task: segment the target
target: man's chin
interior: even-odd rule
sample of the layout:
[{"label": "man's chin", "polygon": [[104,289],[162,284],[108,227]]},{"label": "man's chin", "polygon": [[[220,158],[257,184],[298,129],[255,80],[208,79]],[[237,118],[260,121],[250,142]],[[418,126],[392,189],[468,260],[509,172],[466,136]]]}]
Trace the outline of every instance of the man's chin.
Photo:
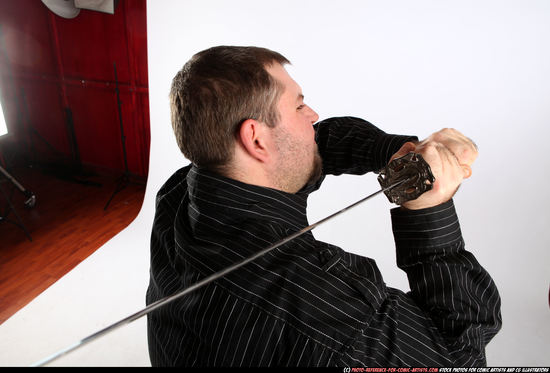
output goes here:
[{"label": "man's chin", "polygon": [[317,181],[321,178],[323,169],[322,166],[322,161],[321,157],[318,152],[317,152],[314,157],[313,165],[310,174],[307,184],[316,182]]}]

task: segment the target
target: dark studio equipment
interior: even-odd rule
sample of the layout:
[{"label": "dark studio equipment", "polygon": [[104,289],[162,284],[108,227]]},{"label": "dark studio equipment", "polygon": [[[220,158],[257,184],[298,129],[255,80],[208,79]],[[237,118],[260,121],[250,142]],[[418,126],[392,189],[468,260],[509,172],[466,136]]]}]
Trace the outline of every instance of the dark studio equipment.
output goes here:
[{"label": "dark studio equipment", "polygon": [[128,184],[133,183],[140,185],[143,183],[136,183],[131,180],[131,174],[129,171],[128,166],[126,146],[126,137],[124,131],[121,106],[122,104],[120,97],[119,87],[117,74],[116,63],[113,63],[115,80],[115,86],[117,102],[120,129],[121,143],[123,152],[124,170],[123,174],[118,178],[117,185],[113,193],[103,209],[106,210],[114,197],[118,193],[124,189]]},{"label": "dark studio equipment", "polygon": [[43,366],[107,334],[144,316],[165,305],[190,293],[197,289],[214,281],[266,254],[276,248],[291,241],[343,213],[383,192],[400,196],[401,203],[415,199],[426,191],[431,190],[435,180],[429,166],[419,154],[410,153],[392,161],[380,172],[387,176],[378,182],[382,185],[381,189],[317,222],[306,227],[294,233],[245,259],[209,276],[186,288],[174,294],[158,300],[139,311],[97,332],[38,362],[33,366]]},{"label": "dark studio equipment", "polygon": [[[3,211],[0,211],[0,222],[9,222],[17,226],[23,230],[30,241],[32,241],[32,237],[17,213],[11,201],[13,192],[13,189],[7,193],[2,184],[7,181],[11,183],[16,188],[25,196],[25,200],[24,205],[28,208],[33,208],[36,202],[36,198],[34,194],[26,189],[11,175],[0,165],[0,192],[5,200],[5,207]],[[9,133],[8,131],[5,119],[3,107],[0,101],[0,139]],[[14,215],[16,220],[9,219],[10,212]],[[0,31],[0,37],[1,35],[1,29]]]},{"label": "dark studio equipment", "polygon": [[[12,183],[25,197],[24,205],[28,208],[34,208],[36,201],[36,197],[33,193],[26,189],[1,166],[0,167],[0,191],[6,202],[6,206],[4,211],[0,211],[0,223],[5,222],[9,222],[17,226],[22,229],[29,240],[32,241],[32,238],[29,232],[23,223],[20,217],[17,213],[11,201],[13,192],[7,193],[2,185],[3,179],[4,179]],[[8,217],[11,212],[14,215],[16,220],[12,220]]]},{"label": "dark studio equipment", "polygon": [[[32,241],[30,233],[24,224],[21,218],[18,214],[12,203],[13,189],[10,191],[6,191],[2,184],[6,181],[11,182],[25,197],[24,206],[28,208],[34,208],[36,201],[36,196],[31,192],[27,190],[0,165],[0,193],[5,201],[5,206],[3,210],[0,210],[0,223],[5,222],[11,223],[23,230],[28,239]],[[15,216],[15,221],[9,218],[10,213]]]},{"label": "dark studio equipment", "polygon": [[24,204],[27,208],[31,208],[35,206],[36,200],[36,196],[30,191],[26,189],[14,178],[1,166],[0,167],[0,173],[8,180],[25,196],[25,200]]},{"label": "dark studio equipment", "polygon": [[[67,139],[70,149],[70,160],[66,155],[61,153],[54,148],[31,126],[27,124],[31,132],[30,135],[35,135],[40,140],[53,152],[57,161],[46,164],[41,164],[40,167],[44,168],[48,173],[52,174],[58,178],[85,185],[97,187],[102,187],[100,183],[93,181],[87,179],[98,175],[94,172],[84,168],[81,160],[79,147],[76,134],[72,108],[70,107],[65,86],[65,84],[61,84],[62,100],[65,122]],[[53,20],[54,15],[68,19],[72,19],[78,16],[83,8],[86,11],[95,11],[110,14],[114,14],[119,0],[42,0],[42,3],[52,12],[51,17]],[[51,30],[55,47],[57,52],[58,65],[62,66],[61,62],[60,45],[57,26],[55,26],[55,22],[51,21]],[[65,75],[62,69],[58,68],[58,73],[61,80],[65,79]],[[34,146],[33,137],[31,136],[31,146]],[[26,103],[23,96],[23,104],[27,104]]]}]

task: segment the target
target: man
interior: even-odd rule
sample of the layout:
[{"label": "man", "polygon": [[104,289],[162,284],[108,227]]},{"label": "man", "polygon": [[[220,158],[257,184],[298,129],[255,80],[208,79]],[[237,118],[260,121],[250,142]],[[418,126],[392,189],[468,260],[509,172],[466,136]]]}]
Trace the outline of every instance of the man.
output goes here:
[{"label": "man", "polygon": [[414,151],[423,155],[436,177],[433,189],[391,211],[399,267],[408,274],[411,290],[407,293],[386,286],[374,261],[317,240],[309,232],[229,274],[148,315],[148,341],[152,365],[211,366],[429,366],[485,365],[485,346],[500,328],[500,299],[492,279],[464,247],[452,198],[463,178],[469,177],[477,151],[472,142],[455,130],[442,130],[419,143],[415,137],[389,135],[364,120],[350,117],[328,119],[317,123],[318,115],[305,104],[301,88],[285,71],[286,58],[275,52],[257,47],[215,47],[196,54],[174,78],[170,96],[173,127],[179,147],[192,164],[177,171],[159,191],[151,244],[151,276],[146,301],[150,303],[174,293],[261,250],[308,225],[306,210],[308,194],[319,187],[325,174],[362,173],[380,170],[390,159]]}]

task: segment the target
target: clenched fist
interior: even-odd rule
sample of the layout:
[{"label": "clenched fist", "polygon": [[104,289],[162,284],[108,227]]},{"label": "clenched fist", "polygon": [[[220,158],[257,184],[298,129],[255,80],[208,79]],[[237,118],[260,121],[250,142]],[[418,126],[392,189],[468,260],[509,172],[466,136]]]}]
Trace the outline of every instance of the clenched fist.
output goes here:
[{"label": "clenched fist", "polygon": [[472,173],[471,166],[478,155],[477,146],[468,138],[458,131],[454,129],[445,128],[431,135],[426,139],[418,143],[409,142],[405,143],[397,153],[393,155],[390,161],[411,152],[419,153],[423,156],[425,160],[430,166],[435,179],[433,189],[425,193],[415,200],[405,202],[402,206],[408,209],[419,209],[432,207],[445,202],[452,198],[456,192],[463,179],[470,177]]}]

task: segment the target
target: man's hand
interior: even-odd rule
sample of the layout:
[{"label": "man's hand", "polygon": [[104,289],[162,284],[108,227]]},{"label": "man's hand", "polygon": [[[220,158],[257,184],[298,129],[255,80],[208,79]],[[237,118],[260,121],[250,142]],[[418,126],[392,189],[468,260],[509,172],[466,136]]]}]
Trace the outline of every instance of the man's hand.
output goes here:
[{"label": "man's hand", "polygon": [[478,155],[478,151],[477,147],[473,141],[455,129],[449,128],[444,128],[428,137],[425,141],[432,140],[441,143],[449,149],[457,158],[460,164],[463,165],[471,166],[477,157]]},{"label": "man's hand", "polygon": [[470,177],[472,173],[471,166],[477,157],[478,153],[476,145],[469,139],[459,132],[453,129],[444,129],[433,134],[426,139],[418,143],[406,142],[397,153],[392,156],[391,161],[395,158],[400,157],[410,152],[420,153],[429,165],[436,180],[433,189],[425,193],[415,200],[406,202],[402,206],[408,209],[419,209],[432,207],[445,202],[452,198],[463,179]]},{"label": "man's hand", "polygon": [[410,152],[414,152],[417,147],[430,142],[436,142],[441,144],[448,148],[455,156],[458,160],[460,164],[468,174],[464,177],[467,178],[472,175],[471,166],[477,157],[478,153],[477,147],[474,142],[455,129],[450,128],[446,128],[434,133],[424,140],[416,143],[408,142],[403,145],[398,152],[393,155],[390,160],[400,157]]}]

